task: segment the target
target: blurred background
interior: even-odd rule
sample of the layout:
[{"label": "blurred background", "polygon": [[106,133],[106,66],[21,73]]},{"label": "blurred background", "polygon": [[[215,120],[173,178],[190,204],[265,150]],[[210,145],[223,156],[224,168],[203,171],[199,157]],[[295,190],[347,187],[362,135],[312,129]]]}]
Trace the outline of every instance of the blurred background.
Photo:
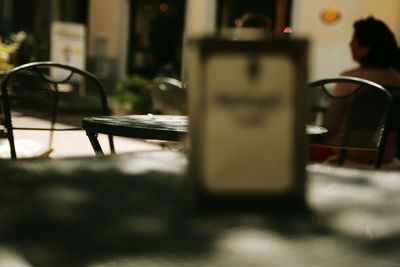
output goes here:
[{"label": "blurred background", "polygon": [[[130,76],[137,75],[147,79],[162,75],[181,79],[183,60],[185,52],[185,40],[197,36],[216,33],[226,29],[237,27],[240,23],[240,17],[249,12],[256,12],[270,18],[274,34],[283,32],[293,35],[305,36],[311,40],[309,81],[339,74],[342,70],[353,66],[348,45],[352,30],[352,23],[359,18],[372,15],[386,22],[398,37],[400,33],[400,2],[396,0],[356,0],[350,1],[342,0],[204,0],[40,0],[0,0],[0,33],[2,42],[0,49],[1,67],[4,71],[12,66],[31,61],[55,59],[58,52],[66,61],[74,57],[81,66],[97,75],[105,82],[108,94],[113,94],[116,89],[116,84]],[[51,52],[55,41],[59,45],[61,40],[53,37],[57,35],[79,43],[77,53],[69,46],[62,47],[62,51]],[[77,27],[76,36],[54,26],[60,22]]]}]

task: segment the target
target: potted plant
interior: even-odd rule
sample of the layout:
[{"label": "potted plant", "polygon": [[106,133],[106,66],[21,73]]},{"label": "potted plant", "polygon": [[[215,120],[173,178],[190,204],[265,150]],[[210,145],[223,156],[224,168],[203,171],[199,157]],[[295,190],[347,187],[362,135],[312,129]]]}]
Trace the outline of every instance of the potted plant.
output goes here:
[{"label": "potted plant", "polygon": [[15,57],[18,52],[18,50],[23,42],[27,39],[27,35],[25,32],[21,31],[22,32],[15,33],[11,33],[9,37],[5,39],[4,41],[2,37],[0,37],[0,71],[5,71],[9,70],[13,68],[15,63]]},{"label": "potted plant", "polygon": [[117,83],[116,90],[115,94],[111,97],[111,106],[113,114],[119,114],[123,115],[130,114],[146,114],[152,112],[151,96],[149,88],[149,80],[143,76],[136,74],[132,74],[134,75],[129,76],[123,80]]}]

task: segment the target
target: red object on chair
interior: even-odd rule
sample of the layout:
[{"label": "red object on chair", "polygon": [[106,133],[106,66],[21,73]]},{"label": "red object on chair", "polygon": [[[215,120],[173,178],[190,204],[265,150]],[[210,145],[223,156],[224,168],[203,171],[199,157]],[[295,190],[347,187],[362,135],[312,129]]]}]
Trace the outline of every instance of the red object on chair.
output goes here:
[{"label": "red object on chair", "polygon": [[310,148],[310,161],[315,162],[324,162],[326,159],[335,154],[337,154],[337,151],[334,149],[329,147],[315,146],[312,145]]}]

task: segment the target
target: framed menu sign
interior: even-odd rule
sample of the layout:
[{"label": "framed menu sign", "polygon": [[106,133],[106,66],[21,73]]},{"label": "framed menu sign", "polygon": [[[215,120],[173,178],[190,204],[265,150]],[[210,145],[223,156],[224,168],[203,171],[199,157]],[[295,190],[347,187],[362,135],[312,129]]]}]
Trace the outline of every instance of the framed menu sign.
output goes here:
[{"label": "framed menu sign", "polygon": [[189,119],[191,138],[191,144],[189,170],[197,192],[202,198],[231,201],[240,199],[240,203],[244,203],[248,200],[256,200],[258,204],[263,203],[268,204],[270,199],[281,200],[303,205],[305,192],[306,137],[305,130],[305,110],[307,70],[307,42],[303,40],[284,39],[240,41],[214,39],[202,39],[191,42],[187,60],[187,78],[189,94]]}]

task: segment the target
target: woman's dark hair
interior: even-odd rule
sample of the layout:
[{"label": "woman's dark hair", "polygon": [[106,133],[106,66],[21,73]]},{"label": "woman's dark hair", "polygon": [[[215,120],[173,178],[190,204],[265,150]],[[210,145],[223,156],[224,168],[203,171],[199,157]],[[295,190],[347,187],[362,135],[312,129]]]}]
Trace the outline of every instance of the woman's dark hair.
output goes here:
[{"label": "woman's dark hair", "polygon": [[369,18],[359,20],[354,23],[354,33],[356,38],[360,45],[364,46],[369,47],[369,53],[360,60],[360,64],[363,66],[396,66],[398,57],[398,52],[397,43],[394,35],[385,23],[372,17],[367,17]]}]

